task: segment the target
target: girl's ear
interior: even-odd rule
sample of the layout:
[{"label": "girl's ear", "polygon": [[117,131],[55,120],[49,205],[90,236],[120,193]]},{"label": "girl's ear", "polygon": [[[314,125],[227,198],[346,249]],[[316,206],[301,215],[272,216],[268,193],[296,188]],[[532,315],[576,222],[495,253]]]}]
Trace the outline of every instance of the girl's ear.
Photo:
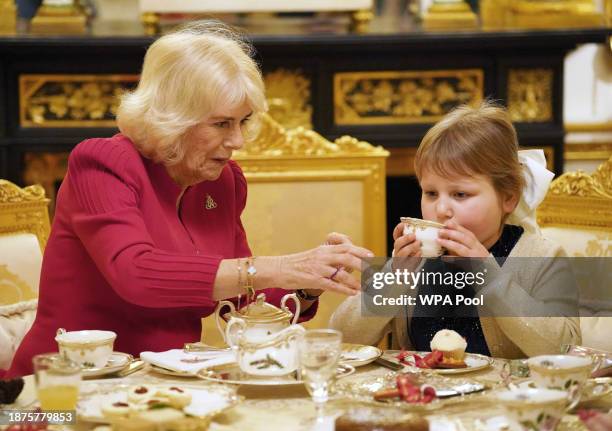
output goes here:
[{"label": "girl's ear", "polygon": [[519,200],[519,196],[516,194],[506,194],[503,198],[502,205],[503,213],[508,214],[512,213],[518,204]]}]

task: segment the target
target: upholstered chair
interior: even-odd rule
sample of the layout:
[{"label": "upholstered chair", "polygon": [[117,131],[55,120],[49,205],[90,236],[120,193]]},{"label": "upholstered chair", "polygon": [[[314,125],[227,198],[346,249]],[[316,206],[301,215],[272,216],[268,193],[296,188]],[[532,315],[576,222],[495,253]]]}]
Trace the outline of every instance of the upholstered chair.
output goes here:
[{"label": "upholstered chair", "polygon": [[[538,210],[538,222],[542,229],[544,236],[562,244],[569,256],[577,257],[612,257],[612,157],[605,162],[591,176],[580,171],[564,174],[552,182],[548,194]],[[609,333],[612,326],[612,317],[611,286],[601,282],[597,282],[589,275],[585,276],[587,283],[580,283],[580,292],[582,345],[612,351],[612,338]],[[608,300],[602,302],[602,292]]]},{"label": "upholstered chair", "polygon": [[21,188],[6,180],[0,180],[0,352],[0,369],[7,369],[20,342],[32,325],[36,312],[38,289],[42,260],[42,254],[49,235],[50,228],[47,205],[44,189],[38,185]]},{"label": "upholstered chair", "polygon": [[[346,135],[330,142],[314,131],[303,128],[285,129],[270,116],[265,115],[260,135],[234,156],[244,171],[248,184],[248,200],[242,219],[253,255],[280,255],[303,251],[323,244],[328,233],[335,231],[347,234],[358,245],[369,248],[378,256],[386,255],[386,174],[385,163],[389,153],[381,147],[376,147]],[[345,296],[328,292],[322,295],[316,316],[304,325],[308,328],[326,327],[331,315]],[[203,322],[203,341],[210,344],[220,344],[221,340],[210,317]]]}]

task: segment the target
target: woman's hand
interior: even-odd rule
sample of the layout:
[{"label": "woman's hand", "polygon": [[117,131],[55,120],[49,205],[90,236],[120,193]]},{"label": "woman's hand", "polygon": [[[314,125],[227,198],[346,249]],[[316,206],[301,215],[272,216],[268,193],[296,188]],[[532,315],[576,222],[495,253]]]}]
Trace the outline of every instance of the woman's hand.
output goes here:
[{"label": "woman's hand", "polygon": [[356,295],[360,290],[360,282],[347,270],[361,270],[361,259],[373,257],[373,253],[367,249],[350,244],[350,239],[349,244],[345,243],[330,245],[323,245],[307,251],[280,257],[279,281],[278,286],[288,290],[305,289],[332,291],[349,295]]},{"label": "woman's hand", "polygon": [[450,255],[462,257],[489,257],[490,253],[476,237],[471,231],[452,221],[446,221],[444,229],[440,230],[439,234],[438,243],[446,249]]},{"label": "woman's hand", "polygon": [[393,257],[421,257],[421,242],[417,240],[415,234],[411,233],[406,235],[403,234],[404,230],[404,223],[400,222],[394,229],[393,233],[394,243]]}]

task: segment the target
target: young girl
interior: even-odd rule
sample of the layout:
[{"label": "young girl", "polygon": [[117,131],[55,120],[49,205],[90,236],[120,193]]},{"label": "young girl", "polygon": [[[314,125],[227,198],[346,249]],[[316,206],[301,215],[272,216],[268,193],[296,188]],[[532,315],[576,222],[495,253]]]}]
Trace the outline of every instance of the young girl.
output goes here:
[{"label": "young girl", "polygon": [[[431,338],[440,329],[454,329],[468,341],[467,351],[499,357],[512,358],[559,352],[563,344],[580,343],[579,317],[519,317],[524,316],[547,316],[552,304],[565,311],[557,316],[577,316],[577,297],[574,291],[560,287],[571,275],[568,265],[554,259],[504,259],[508,257],[564,257],[563,249],[542,237],[535,222],[535,209],[544,197],[553,174],[545,169],[545,159],[542,151],[519,152],[516,133],[506,110],[485,101],[478,109],[465,106],[455,109],[429,130],[421,142],[415,158],[415,170],[422,190],[421,205],[423,219],[437,221],[446,227],[439,232],[438,242],[450,255],[462,257],[496,257],[502,266],[487,259],[487,283],[479,292],[493,317],[449,317],[442,313],[428,317],[414,317],[426,315],[418,306],[406,307],[395,317],[363,317],[361,311],[361,295],[350,298],[341,304],[331,318],[330,327],[343,331],[345,342],[375,344],[391,329],[394,348],[429,351]],[[403,226],[401,222],[394,230],[394,257],[420,256],[420,243],[413,234],[403,235]]]}]

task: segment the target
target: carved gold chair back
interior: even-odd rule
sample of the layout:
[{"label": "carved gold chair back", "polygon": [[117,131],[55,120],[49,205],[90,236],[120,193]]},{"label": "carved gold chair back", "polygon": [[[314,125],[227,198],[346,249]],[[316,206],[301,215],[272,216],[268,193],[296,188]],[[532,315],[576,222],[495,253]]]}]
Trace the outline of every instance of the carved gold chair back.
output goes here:
[{"label": "carved gold chair back", "polygon": [[[270,116],[265,115],[260,133],[256,139],[234,156],[243,170],[248,182],[248,200],[242,219],[253,255],[279,255],[303,251],[323,244],[328,233],[336,231],[349,235],[354,243],[368,248],[380,257],[386,255],[386,173],[385,164],[389,153],[381,147],[376,147],[348,136],[344,136],[331,142],[314,131],[301,127],[286,130]],[[304,326],[309,327],[327,327],[329,318],[337,306],[346,297],[326,292],[322,297],[316,317]],[[221,342],[210,322],[204,322],[203,337],[205,342],[215,344]]]},{"label": "carved gold chair back", "polygon": [[47,206],[49,201],[45,196],[44,190],[39,184],[22,188],[6,180],[0,180],[0,346],[0,369],[7,368],[17,347],[33,322],[36,312],[39,280],[42,261],[42,255],[49,236],[50,226]]},{"label": "carved gold chair back", "polygon": [[[552,239],[564,247],[569,256],[578,257],[612,257],[612,156],[607,161],[600,165],[594,173],[589,175],[580,171],[565,173],[552,182],[547,196],[537,211],[538,222],[545,237]],[[590,276],[587,283],[581,283],[580,290],[582,343],[587,346],[612,351],[612,338],[609,334],[609,330],[612,325],[612,317],[598,317],[598,314],[612,316],[612,303],[606,305],[606,301],[602,299],[602,289],[609,290],[610,286],[602,286]],[[603,311],[594,311],[603,307]]]}]

